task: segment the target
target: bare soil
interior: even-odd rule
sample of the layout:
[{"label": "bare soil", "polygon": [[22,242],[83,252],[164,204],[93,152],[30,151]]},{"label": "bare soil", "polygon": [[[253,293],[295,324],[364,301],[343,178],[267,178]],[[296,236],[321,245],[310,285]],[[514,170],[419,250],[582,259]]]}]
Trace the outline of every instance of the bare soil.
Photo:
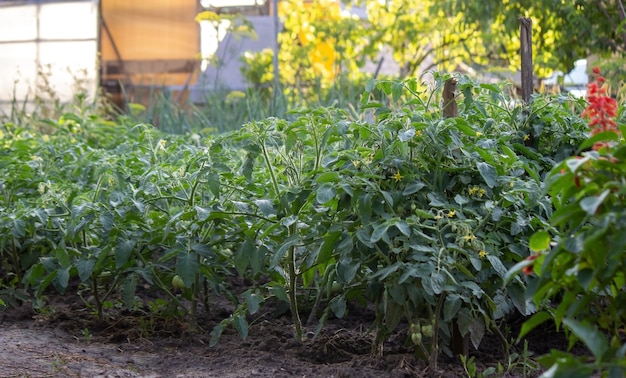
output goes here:
[{"label": "bare soil", "polygon": [[[430,370],[425,362],[417,359],[407,339],[406,327],[401,327],[376,354],[372,352],[374,333],[369,330],[373,319],[372,313],[354,306],[344,319],[331,319],[318,337],[299,343],[294,340],[292,323],[288,315],[271,309],[249,320],[252,324],[248,337],[243,341],[233,329],[227,329],[216,346],[209,348],[210,330],[232,310],[226,302],[217,301],[210,312],[199,315],[198,328],[192,328],[183,320],[164,317],[153,317],[145,312],[132,313],[121,311],[105,320],[95,318],[77,297],[52,295],[44,312],[34,312],[28,304],[0,313],[0,377],[217,377],[224,378],[259,377],[467,377],[458,358],[452,359],[442,356],[437,372]],[[501,343],[494,336],[486,336],[478,350],[471,350],[480,371],[499,362],[507,367]],[[553,346],[567,346],[560,335],[547,335],[541,332],[530,338],[531,351],[545,353]],[[499,376],[513,377],[522,376],[521,369],[512,369]]]}]

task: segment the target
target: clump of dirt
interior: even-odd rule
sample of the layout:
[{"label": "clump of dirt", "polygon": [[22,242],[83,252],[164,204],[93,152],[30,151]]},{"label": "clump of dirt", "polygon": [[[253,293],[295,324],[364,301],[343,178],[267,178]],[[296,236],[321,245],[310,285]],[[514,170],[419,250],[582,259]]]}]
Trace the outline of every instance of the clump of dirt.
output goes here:
[{"label": "clump of dirt", "polygon": [[[147,312],[121,312],[104,320],[99,320],[86,310],[84,304],[72,297],[56,295],[50,299],[45,313],[32,311],[28,305],[0,313],[0,377],[218,377],[223,378],[258,377],[458,377],[466,375],[459,359],[441,358],[438,371],[430,371],[426,363],[416,358],[406,336],[406,327],[402,328],[379,349],[373,350],[374,333],[369,331],[373,317],[367,309],[352,308],[345,319],[331,319],[316,338],[310,331],[306,340],[300,343],[294,339],[292,322],[287,316],[271,309],[250,320],[252,324],[248,337],[242,340],[235,330],[229,328],[224,331],[218,344],[209,348],[210,336],[208,332],[232,310],[230,304],[216,301],[210,313],[202,313],[195,328],[184,321]],[[504,362],[502,346],[495,337],[486,336],[479,351],[470,352],[476,357],[479,370]],[[542,343],[555,343],[543,333],[538,340],[531,341],[531,346],[545,353]]]}]

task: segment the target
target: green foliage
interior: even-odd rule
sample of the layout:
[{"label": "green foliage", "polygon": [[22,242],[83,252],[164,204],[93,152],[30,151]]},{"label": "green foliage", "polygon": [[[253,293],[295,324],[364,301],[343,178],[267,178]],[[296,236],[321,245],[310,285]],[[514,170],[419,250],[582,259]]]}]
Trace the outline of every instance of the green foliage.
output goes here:
[{"label": "green foliage", "polygon": [[366,43],[376,44],[380,48],[384,46],[392,49],[393,57],[401,68],[400,73],[401,78],[412,77],[426,70],[434,69],[453,71],[461,63],[485,63],[485,51],[480,38],[475,38],[479,29],[477,25],[469,25],[463,22],[463,15],[459,12],[454,13],[442,11],[437,5],[441,1],[427,0],[380,1],[371,0],[359,2],[366,6],[368,17],[368,39]]},{"label": "green foliage", "polygon": [[[533,230],[544,227],[551,212],[550,204],[540,193],[540,179],[559,158],[582,138],[584,124],[570,114],[571,103],[563,98],[540,101],[527,112],[509,105],[498,86],[481,86],[461,77],[461,91],[466,94],[460,118],[442,120],[432,93],[414,80],[405,82],[371,81],[363,98],[364,117],[374,111],[374,123],[352,120],[344,110],[322,109],[293,112],[288,120],[274,119],[251,123],[227,139],[246,150],[246,159],[240,169],[259,198],[267,199],[265,212],[279,221],[261,235],[268,238],[256,242],[269,252],[270,288],[283,287],[287,295],[281,297],[291,304],[297,331],[299,327],[296,282],[319,289],[312,303],[329,303],[319,320],[323,324],[329,315],[344,316],[346,299],[376,303],[379,342],[383,342],[403,318],[413,326],[418,354],[435,359],[439,349],[450,353],[451,325],[454,321],[477,347],[486,331],[495,328],[495,322],[515,308],[526,314],[532,312],[524,298],[522,280],[502,289],[502,281],[509,267],[526,256],[527,238]],[[535,137],[537,148],[523,145],[530,133]],[[240,273],[252,262],[244,260]],[[381,101],[367,99],[378,94]]]},{"label": "green foliage", "polygon": [[[557,326],[569,330],[571,343],[582,341],[589,349],[594,357],[594,363],[585,363],[570,356],[564,361],[564,353],[554,353],[541,361],[560,373],[573,368],[591,371],[596,369],[621,375],[626,371],[625,347],[620,334],[626,323],[624,300],[625,243],[622,239],[623,231],[624,202],[622,185],[626,172],[626,167],[622,162],[626,150],[626,146],[622,143],[609,153],[587,152],[579,159],[569,159],[555,167],[548,178],[548,188],[555,201],[556,210],[551,219],[555,245],[551,247],[545,243],[536,246],[538,252],[549,251],[536,259],[535,270],[540,277],[534,279],[529,295],[552,316],[543,316],[541,321],[553,318]],[[542,240],[547,235],[542,231]],[[539,323],[525,328],[531,329]]]},{"label": "green foliage", "polygon": [[[540,190],[543,177],[585,137],[585,123],[571,111],[582,104],[566,97],[536,98],[531,107],[520,107],[504,95],[504,87],[476,83],[459,76],[459,117],[442,119],[439,105],[440,87],[450,77],[437,75],[434,88],[417,81],[368,81],[359,109],[330,107],[304,108],[245,124],[241,129],[212,137],[166,134],[147,124],[135,124],[126,116],[113,123],[94,116],[66,115],[48,123],[53,133],[43,135],[23,124],[4,123],[0,207],[0,268],[5,274],[0,289],[1,300],[10,305],[29,295],[41,307],[48,287],[64,293],[74,289],[97,316],[106,317],[118,306],[154,313],[155,302],[144,303],[137,289],[139,283],[161,293],[167,314],[185,317],[194,324],[201,304],[208,307],[211,295],[225,295],[235,304],[233,314],[213,327],[210,344],[215,344],[230,325],[244,338],[250,331],[250,321],[266,301],[274,298],[290,306],[298,340],[304,338],[306,328],[314,326],[316,335],[331,317],[344,317],[355,306],[372,305],[375,310],[376,349],[405,322],[416,353],[435,367],[439,353],[452,354],[455,327],[478,348],[486,332],[499,332],[498,323],[514,310],[528,315],[535,309],[524,297],[525,280],[516,279],[503,287],[506,271],[526,257],[531,233],[546,228],[553,206]],[[245,292],[235,296],[228,285],[230,275],[243,276],[253,283]],[[537,236],[530,245],[542,245],[543,239]]]},{"label": "green foliage", "polygon": [[358,78],[358,68],[364,64],[367,58],[376,52],[375,43],[369,43],[370,29],[363,27],[360,19],[342,15],[338,2],[327,0],[316,0],[306,4],[300,0],[281,1],[279,12],[283,22],[283,29],[278,36],[280,46],[278,59],[280,74],[280,82],[287,88],[297,91],[305,90],[309,87],[316,85],[326,87],[334,81],[338,74],[342,73],[352,79]]},{"label": "green foliage", "polygon": [[546,178],[545,190],[551,197],[555,210],[550,219],[550,226],[534,234],[530,240],[530,248],[535,252],[534,261],[526,261],[513,268],[510,276],[523,267],[526,274],[536,273],[537,277],[530,279],[528,293],[541,310],[526,322],[519,337],[551,318],[558,328],[563,328],[568,332],[570,349],[577,341],[583,343],[592,354],[591,360],[583,360],[564,351],[555,351],[539,360],[549,368],[550,376],[566,376],[572,373],[590,375],[595,371],[607,376],[623,376],[626,371],[626,346],[623,335],[626,319],[625,295],[626,241],[624,234],[625,199],[624,194],[626,145],[621,135],[626,130],[622,122],[616,124],[613,118],[622,119],[615,103],[598,84],[605,82],[600,76],[597,83],[590,84],[589,106],[584,113],[590,117],[591,137],[580,145],[581,149],[592,149],[555,165]]},{"label": "green foliage", "polygon": [[[169,293],[167,276],[179,272],[197,295],[198,277],[208,280],[217,287],[222,260],[211,248],[220,233],[208,234],[216,217],[199,217],[201,221],[192,223],[190,219],[203,212],[206,207],[219,203],[219,176],[221,171],[213,166],[207,147],[199,146],[199,136],[188,138],[186,143],[169,143],[164,139],[156,139],[158,134],[151,126],[139,125],[131,128],[126,125],[109,126],[100,124],[84,134],[76,132],[77,124],[69,126],[60,120],[57,133],[37,138],[22,129],[13,130],[14,137],[6,141],[3,157],[4,168],[2,209],[12,209],[2,214],[2,264],[10,263],[10,270],[24,285],[36,289],[35,299],[39,299],[47,286],[52,285],[62,293],[66,290],[72,277],[76,277],[92,291],[94,310],[103,317],[103,303],[120,289],[126,306],[132,309],[135,289],[140,279]],[[107,135],[107,144],[91,145],[101,133]],[[68,133],[63,125],[75,131]],[[125,142],[117,141],[118,136],[124,138]]]},{"label": "green foliage", "polygon": [[457,0],[437,2],[434,8],[455,14],[462,13],[461,25],[471,28],[480,25],[481,39],[485,44],[490,56],[506,62],[518,62],[519,40],[519,17],[531,17],[533,24],[533,41],[536,69],[540,75],[545,77],[550,70],[559,69],[566,72],[572,69],[576,60],[595,54],[604,56],[615,53],[621,56],[625,53],[625,36],[622,30],[625,17],[623,0],[605,2],[585,0],[556,2],[549,0],[489,1]]}]

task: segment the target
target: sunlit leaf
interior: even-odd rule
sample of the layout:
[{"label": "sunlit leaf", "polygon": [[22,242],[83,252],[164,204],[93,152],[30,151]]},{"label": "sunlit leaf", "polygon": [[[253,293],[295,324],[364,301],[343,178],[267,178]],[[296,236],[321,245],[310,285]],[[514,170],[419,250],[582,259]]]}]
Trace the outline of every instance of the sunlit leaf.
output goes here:
[{"label": "sunlit leaf", "polygon": [[477,165],[478,170],[488,187],[493,188],[496,186],[497,172],[495,168],[491,165],[487,163],[483,162],[478,162]]},{"label": "sunlit leaf", "polygon": [[244,295],[246,302],[248,313],[252,315],[259,311],[260,305],[260,297],[256,293],[248,291],[247,290],[244,294]]},{"label": "sunlit leaf", "polygon": [[597,196],[589,197],[585,198],[580,201],[580,206],[587,214],[592,216],[595,215],[598,209],[610,192],[610,190],[606,190]]},{"label": "sunlit leaf", "polygon": [[183,251],[178,254],[176,262],[176,273],[183,281],[186,287],[192,287],[195,281],[195,277],[199,270],[199,267],[197,259],[197,255],[194,253],[188,253]]},{"label": "sunlit leaf", "polygon": [[409,195],[413,194],[419,191],[426,186],[423,182],[418,181],[408,184],[404,189],[402,194],[406,196]]},{"label": "sunlit leaf", "polygon": [[330,303],[330,307],[333,312],[337,318],[341,318],[345,315],[347,306],[346,305],[346,300],[345,296],[341,295],[343,296],[335,297]]},{"label": "sunlit leaf", "polygon": [[398,136],[400,140],[400,141],[405,142],[415,137],[416,131],[414,128],[411,128],[407,130],[403,130],[399,132]]},{"label": "sunlit leaf", "polygon": [[370,238],[370,243],[374,243],[378,241],[387,233],[389,226],[390,225],[386,222],[380,224],[375,227]]},{"label": "sunlit leaf", "polygon": [[339,283],[347,284],[351,283],[360,267],[360,262],[345,259],[341,259],[336,265],[336,272]]},{"label": "sunlit leaf", "polygon": [[320,186],[317,190],[316,195],[316,201],[320,204],[324,204],[333,199],[336,195],[336,190],[334,186],[330,184],[325,183]]},{"label": "sunlit leaf", "polygon": [[551,237],[547,231],[543,230],[537,232],[532,235],[529,241],[529,248],[533,251],[538,252],[546,250],[550,247]]}]

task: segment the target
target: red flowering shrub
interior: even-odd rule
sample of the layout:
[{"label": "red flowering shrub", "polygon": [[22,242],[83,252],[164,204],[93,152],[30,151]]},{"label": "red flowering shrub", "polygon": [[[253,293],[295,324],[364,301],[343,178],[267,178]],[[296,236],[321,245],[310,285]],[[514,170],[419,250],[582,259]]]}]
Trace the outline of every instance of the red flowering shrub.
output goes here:
[{"label": "red flowering shrub", "polygon": [[[522,272],[526,275],[531,275],[534,271],[534,263],[528,265],[523,268],[522,267]],[[531,261],[531,262],[535,260],[539,257],[539,254],[533,254],[524,259],[527,261]]]},{"label": "red flowering shrub", "polygon": [[[603,86],[605,79],[601,74],[599,68],[595,67],[592,71],[596,77],[594,82],[588,84],[588,90],[587,97],[589,104],[581,116],[589,118],[589,126],[591,129],[591,137],[601,132],[611,131],[619,135],[620,132],[614,119],[617,114],[617,102],[607,94],[606,87]],[[596,151],[603,147],[609,147],[608,142],[597,142],[592,147]]]}]

